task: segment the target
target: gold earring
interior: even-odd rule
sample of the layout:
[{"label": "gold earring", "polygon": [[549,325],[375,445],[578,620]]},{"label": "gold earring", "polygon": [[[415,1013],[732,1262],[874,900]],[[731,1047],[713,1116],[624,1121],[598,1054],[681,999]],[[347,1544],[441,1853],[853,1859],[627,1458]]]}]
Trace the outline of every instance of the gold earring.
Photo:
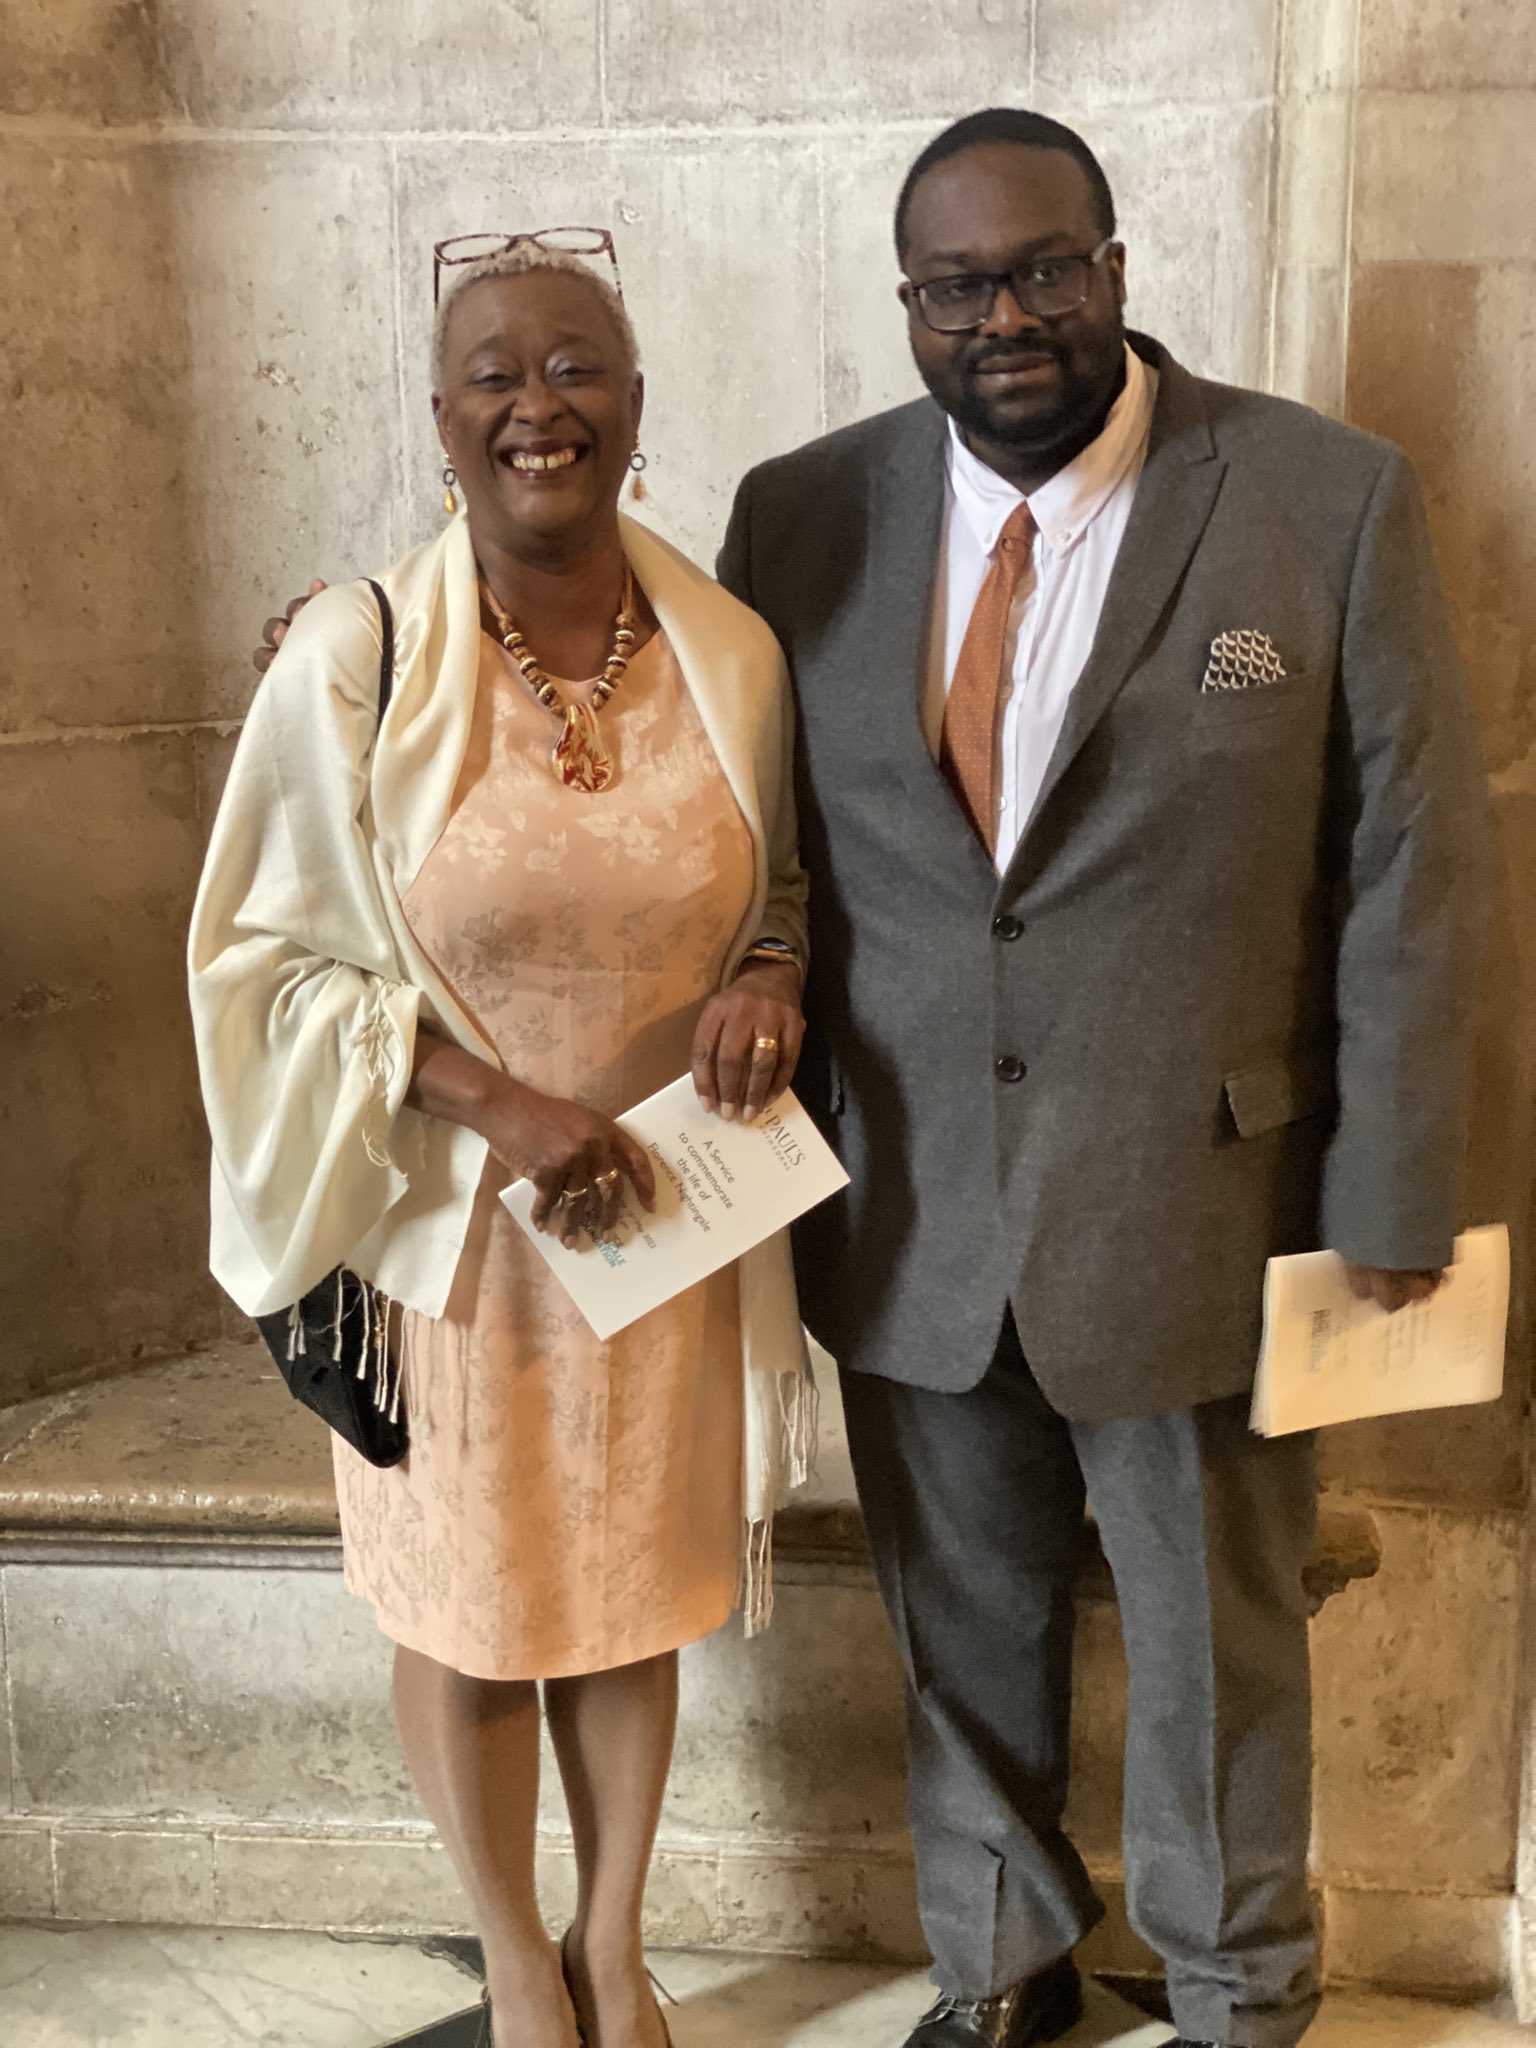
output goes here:
[{"label": "gold earring", "polygon": [[631,489],[632,498],[637,502],[645,500],[646,492],[640,473],[648,466],[646,457],[637,447],[632,453],[628,466],[634,474]]},{"label": "gold earring", "polygon": [[454,493],[454,487],[457,482],[457,473],[451,461],[445,461],[442,479],[444,487],[443,502],[443,511],[450,517],[454,516],[459,508]]}]

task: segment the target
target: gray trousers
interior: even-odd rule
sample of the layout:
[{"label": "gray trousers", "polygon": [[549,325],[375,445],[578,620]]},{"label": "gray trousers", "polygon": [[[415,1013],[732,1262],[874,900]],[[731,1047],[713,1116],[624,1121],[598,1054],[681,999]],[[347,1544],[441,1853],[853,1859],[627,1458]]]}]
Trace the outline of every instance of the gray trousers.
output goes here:
[{"label": "gray trousers", "polygon": [[907,1674],[910,1804],[922,1919],[941,1989],[972,1998],[992,1995],[1068,1953],[1103,1912],[1080,1858],[1062,1829],[1068,1774],[1074,1576],[1083,1555],[1085,1502],[1091,1503],[1116,1588],[1130,1674],[1124,1820],[1128,1917],[1164,1961],[1175,2024],[1186,2038],[1257,2048],[1293,2048],[1317,2009],[1316,1947],[1307,1881],[1311,1780],[1310,1674],[1303,1570],[1314,1542],[1317,1491],[1310,1438],[1263,1441],[1249,1433],[1245,1399],[1092,1424],[1067,1422],[1048,1403],[1027,1367],[1010,1313],[990,1370],[973,1391],[933,1392],[847,1371],[842,1377],[850,1447],[877,1573]]}]

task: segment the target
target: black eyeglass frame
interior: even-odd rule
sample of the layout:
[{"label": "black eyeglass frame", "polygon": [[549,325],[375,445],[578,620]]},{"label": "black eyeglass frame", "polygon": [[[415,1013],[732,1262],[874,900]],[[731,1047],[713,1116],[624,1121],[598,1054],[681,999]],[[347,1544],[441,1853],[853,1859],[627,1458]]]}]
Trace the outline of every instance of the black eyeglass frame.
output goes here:
[{"label": "black eyeglass frame", "polygon": [[[903,279],[902,297],[910,305],[915,303],[919,317],[934,332],[946,334],[972,333],[993,316],[998,294],[1006,285],[1023,311],[1040,320],[1060,319],[1087,302],[1092,289],[1092,274],[1118,244],[1111,235],[1089,252],[1076,251],[1037,257],[1029,265],[1002,272],[956,273],[918,283]],[[984,312],[957,325],[943,326],[933,318],[927,295],[939,287],[966,283],[990,286],[990,295]],[[1029,283],[1033,271],[1044,264],[1078,266],[1080,288],[1075,297],[1043,307],[1033,302],[1039,294]]]},{"label": "black eyeglass frame", "polygon": [[[612,272],[613,287],[622,302],[624,296],[616,249],[611,233],[603,227],[569,226],[504,234],[494,230],[451,237],[434,244],[433,308],[440,303],[442,271],[458,266],[493,261],[526,245],[534,245],[549,253],[591,257],[605,257]],[[452,254],[455,249],[470,243],[480,245],[474,253]],[[585,246],[568,241],[560,241],[560,237],[589,237]]]}]

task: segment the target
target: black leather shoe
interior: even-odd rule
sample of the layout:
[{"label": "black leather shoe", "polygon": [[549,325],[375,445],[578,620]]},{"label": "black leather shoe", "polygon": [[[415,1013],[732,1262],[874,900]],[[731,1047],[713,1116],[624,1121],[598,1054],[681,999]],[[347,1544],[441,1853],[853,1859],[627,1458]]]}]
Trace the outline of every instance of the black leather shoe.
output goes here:
[{"label": "black leather shoe", "polygon": [[1026,1979],[1007,1992],[985,2000],[972,2001],[945,1995],[939,1999],[909,2036],[905,2048],[1030,2048],[1057,2040],[1078,2024],[1083,2012],[1081,1982],[1075,1965],[1069,1957]]}]

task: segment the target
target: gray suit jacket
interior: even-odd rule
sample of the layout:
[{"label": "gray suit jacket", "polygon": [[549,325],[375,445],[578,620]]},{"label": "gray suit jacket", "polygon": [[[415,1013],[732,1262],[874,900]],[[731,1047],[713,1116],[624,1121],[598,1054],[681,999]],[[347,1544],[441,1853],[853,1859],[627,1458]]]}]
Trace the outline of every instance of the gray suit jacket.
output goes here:
[{"label": "gray suit jacket", "polygon": [[[929,400],[907,405],[756,468],[741,485],[720,562],[721,581],[765,617],[786,650],[798,698],[802,850],[811,888],[810,1036],[800,1086],[847,1164],[853,1185],[800,1228],[796,1258],[809,1327],[847,1367],[944,1390],[978,1382],[1011,1299],[1032,1370],[1063,1414],[1090,1420],[1241,1392],[1254,1371],[1266,1257],[1322,1245],[1385,1267],[1445,1264],[1456,1228],[1488,821],[1481,758],[1413,471],[1399,449],[1288,402],[1195,379],[1143,336],[1132,340],[1161,373],[1150,450],[1094,642],[1020,850],[999,881],[924,743],[918,704],[942,517],[945,420]],[[1212,639],[1238,627],[1267,633],[1288,674],[1263,689],[1201,693]]]}]

